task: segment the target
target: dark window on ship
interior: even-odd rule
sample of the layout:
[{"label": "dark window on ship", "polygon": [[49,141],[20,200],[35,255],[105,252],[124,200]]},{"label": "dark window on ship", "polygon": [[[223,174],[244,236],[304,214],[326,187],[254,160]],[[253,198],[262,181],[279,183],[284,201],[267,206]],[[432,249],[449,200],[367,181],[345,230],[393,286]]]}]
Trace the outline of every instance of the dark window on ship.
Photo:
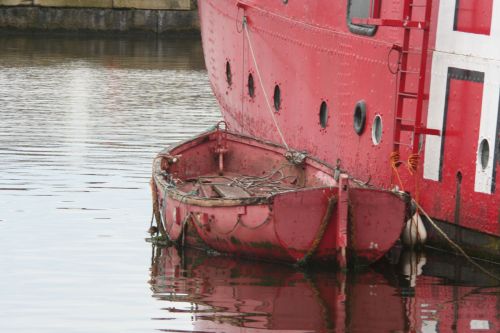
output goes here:
[{"label": "dark window on ship", "polygon": [[226,80],[229,86],[233,85],[232,84],[232,77],[231,66],[229,61],[227,61],[226,64]]},{"label": "dark window on ship", "polygon": [[255,88],[253,76],[251,73],[248,76],[248,93],[251,98],[254,98],[255,94]]},{"label": "dark window on ship", "polygon": [[327,127],[328,119],[328,107],[326,102],[324,101],[323,101],[320,106],[320,110],[319,114],[320,124],[322,128],[326,128]]},{"label": "dark window on ship", "polygon": [[367,18],[370,16],[372,0],[347,0],[347,23],[350,31],[354,33],[364,35],[371,36],[375,34],[376,30],[376,26],[366,25],[361,25],[353,24],[351,20],[353,18]]},{"label": "dark window on ship", "polygon": [[276,85],[274,91],[273,98],[275,111],[278,113],[281,108],[281,91],[279,85]]}]

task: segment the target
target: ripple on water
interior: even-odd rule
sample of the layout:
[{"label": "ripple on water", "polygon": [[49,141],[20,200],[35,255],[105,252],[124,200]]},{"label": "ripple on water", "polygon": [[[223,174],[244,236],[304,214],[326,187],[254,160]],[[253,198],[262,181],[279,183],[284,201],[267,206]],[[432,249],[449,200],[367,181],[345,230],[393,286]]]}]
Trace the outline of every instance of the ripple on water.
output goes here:
[{"label": "ripple on water", "polygon": [[204,70],[200,41],[195,38],[160,39],[134,38],[130,39],[73,37],[21,36],[0,36],[0,166],[0,220],[2,227],[0,234],[0,285],[4,286],[0,300],[0,331],[33,332],[144,332],[145,328],[154,328],[149,319],[156,308],[146,284],[150,250],[144,240],[151,213],[149,182],[152,157],[166,145],[200,132],[214,124],[221,117]]}]

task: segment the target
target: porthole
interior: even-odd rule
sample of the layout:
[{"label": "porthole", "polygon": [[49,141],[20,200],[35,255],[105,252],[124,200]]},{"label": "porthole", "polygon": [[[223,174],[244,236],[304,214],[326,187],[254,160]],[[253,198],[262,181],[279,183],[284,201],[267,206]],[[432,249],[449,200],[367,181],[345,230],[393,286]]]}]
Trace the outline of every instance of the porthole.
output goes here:
[{"label": "porthole", "polygon": [[488,166],[489,159],[490,153],[490,149],[488,141],[485,139],[483,139],[480,144],[479,151],[479,159],[483,170],[485,170]]},{"label": "porthole", "polygon": [[372,129],[372,140],[374,145],[379,145],[381,141],[382,135],[383,126],[382,123],[382,119],[380,115],[376,115],[373,122]]},{"label": "porthole", "polygon": [[255,88],[253,75],[250,73],[248,76],[248,84],[247,82],[248,89],[248,93],[251,98],[253,98],[255,95]]},{"label": "porthole", "polygon": [[354,129],[357,134],[360,135],[363,133],[365,127],[366,119],[366,105],[365,101],[361,100],[356,103],[354,111],[353,124]]},{"label": "porthole", "polygon": [[274,91],[273,99],[274,101],[274,107],[276,112],[278,112],[281,108],[281,91],[279,85],[276,85]]},{"label": "porthole", "polygon": [[226,64],[226,80],[229,86],[233,85],[232,84],[232,77],[231,66],[229,61],[227,61]]},{"label": "porthole", "polygon": [[328,120],[328,107],[326,102],[324,101],[321,103],[319,115],[320,124],[322,128],[326,128]]}]

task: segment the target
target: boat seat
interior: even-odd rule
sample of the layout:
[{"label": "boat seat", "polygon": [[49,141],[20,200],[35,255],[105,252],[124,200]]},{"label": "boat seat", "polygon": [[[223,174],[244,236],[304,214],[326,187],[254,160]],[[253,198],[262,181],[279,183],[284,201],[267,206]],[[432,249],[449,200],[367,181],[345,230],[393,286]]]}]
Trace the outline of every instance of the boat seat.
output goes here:
[{"label": "boat seat", "polygon": [[250,197],[251,195],[243,189],[239,187],[232,186],[226,185],[225,185],[216,184],[212,185],[213,190],[222,197],[225,198],[243,198]]}]

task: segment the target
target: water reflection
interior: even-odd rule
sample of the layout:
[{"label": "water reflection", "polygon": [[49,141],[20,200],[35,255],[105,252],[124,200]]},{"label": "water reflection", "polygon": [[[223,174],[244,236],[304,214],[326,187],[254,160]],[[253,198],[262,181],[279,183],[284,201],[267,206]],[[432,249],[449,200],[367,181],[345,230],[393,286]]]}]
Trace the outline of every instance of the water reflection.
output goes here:
[{"label": "water reflection", "polygon": [[59,37],[42,35],[0,36],[0,332],[35,332],[39,333],[76,332],[138,332],[155,331],[150,316],[159,310],[150,296],[146,281],[149,264],[149,246],[144,241],[151,212],[149,183],[152,158],[165,146],[198,133],[217,122],[220,115],[204,69],[199,38],[184,37],[165,40],[129,38]]},{"label": "water reflection", "polygon": [[101,36],[77,35],[67,36],[55,34],[51,35],[39,34],[28,35],[24,34],[8,34],[2,33],[0,37],[0,58],[3,66],[52,66],[77,61],[90,61],[109,68],[148,69],[154,69],[205,70],[201,46],[198,36],[188,35],[174,35],[168,38],[156,38],[143,35],[134,37]]},{"label": "water reflection", "polygon": [[[239,332],[242,327],[259,331],[327,332],[464,332],[476,327],[488,327],[491,332],[500,328],[498,318],[498,288],[480,290],[465,286],[444,286],[440,277],[424,276],[418,277],[418,285],[413,286],[396,271],[397,266],[383,268],[383,273],[371,270],[355,274],[324,272],[304,273],[289,267],[244,261],[238,261],[232,258],[219,256],[209,256],[194,250],[179,251],[173,247],[156,250],[151,269],[151,285],[155,297],[164,303],[164,316],[154,319],[166,321],[163,330],[170,332],[182,332],[190,329],[199,332]],[[400,266],[407,268],[412,262],[402,262]]]}]

